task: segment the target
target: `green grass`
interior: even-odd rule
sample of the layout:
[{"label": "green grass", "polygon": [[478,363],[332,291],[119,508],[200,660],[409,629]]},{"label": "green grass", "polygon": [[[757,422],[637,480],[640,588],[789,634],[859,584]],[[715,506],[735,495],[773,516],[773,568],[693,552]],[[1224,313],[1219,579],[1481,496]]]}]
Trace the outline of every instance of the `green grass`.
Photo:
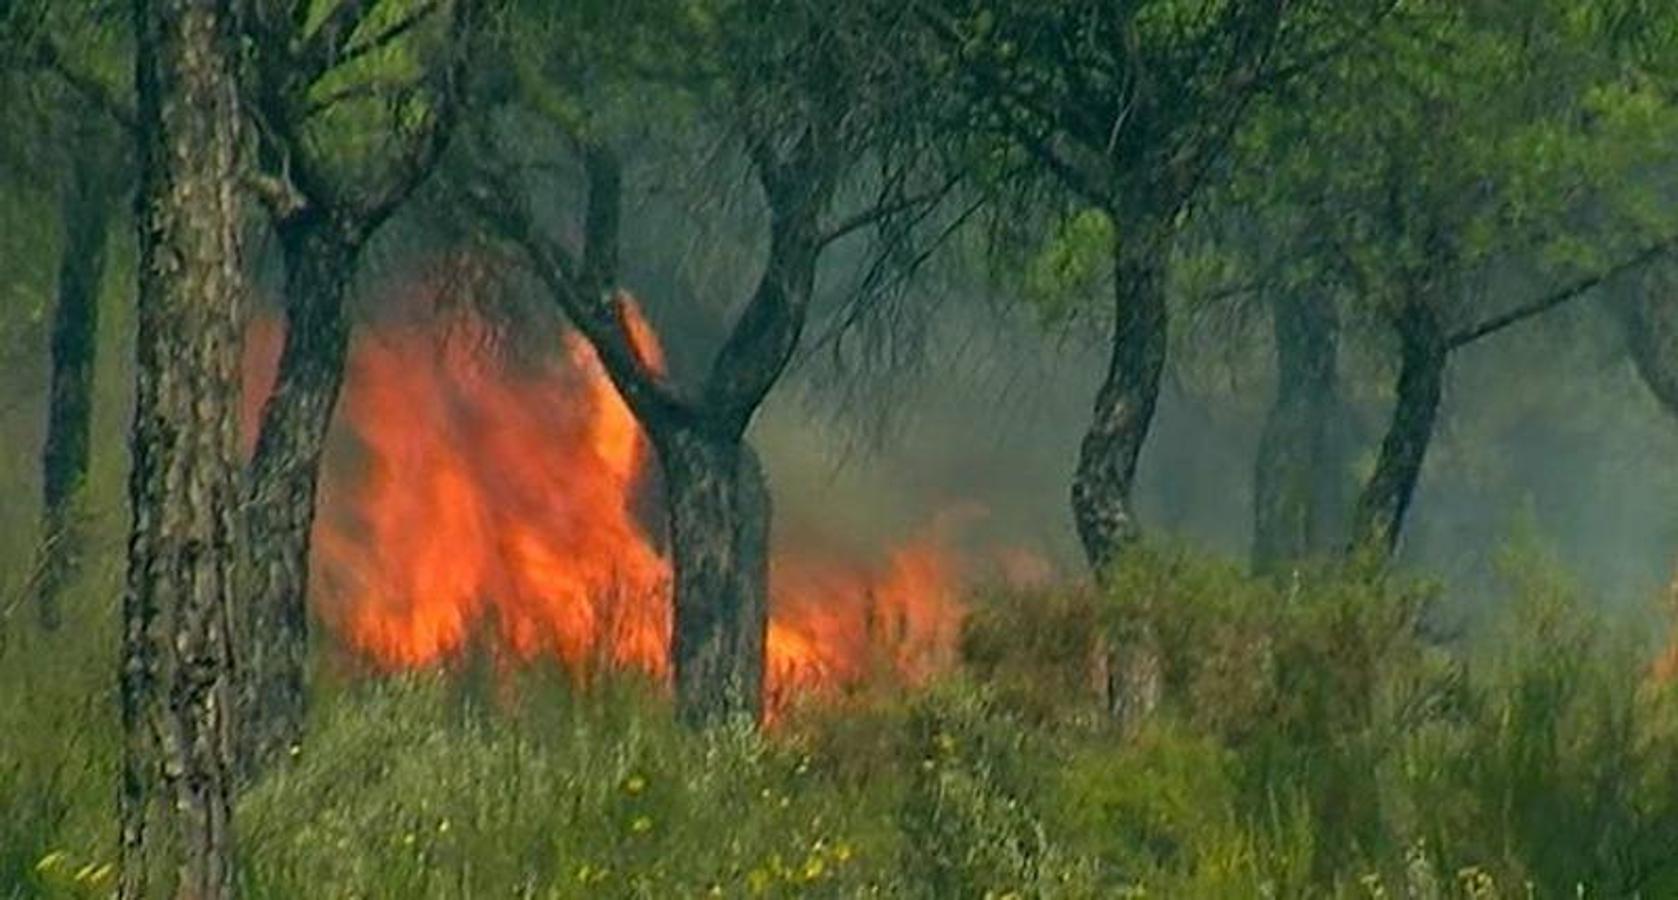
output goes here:
[{"label": "green grass", "polygon": [[[659,690],[626,678],[578,692],[552,671],[510,677],[425,675],[324,685],[301,752],[241,798],[237,820],[242,888],[249,897],[690,897],[694,896],[933,897],[1678,897],[1678,695],[1645,677],[1652,641],[1607,626],[1591,598],[1531,550],[1505,561],[1511,596],[1497,625],[1442,645],[1423,638],[1433,597],[1425,587],[1316,570],[1278,583],[1247,578],[1231,565],[1176,551],[1146,551],[1126,566],[1106,595],[1078,589],[978,597],[963,646],[964,668],[920,693],[871,691],[852,700],[800,710],[768,736],[729,731],[700,737],[674,728]],[[71,599],[86,626],[48,639],[12,640],[0,656],[0,897],[95,896],[108,890],[117,738],[111,696],[115,570],[89,572]],[[1092,671],[1112,635],[1143,625],[1156,636],[1165,665],[1162,707],[1139,729],[1121,736],[1106,718]]]}]

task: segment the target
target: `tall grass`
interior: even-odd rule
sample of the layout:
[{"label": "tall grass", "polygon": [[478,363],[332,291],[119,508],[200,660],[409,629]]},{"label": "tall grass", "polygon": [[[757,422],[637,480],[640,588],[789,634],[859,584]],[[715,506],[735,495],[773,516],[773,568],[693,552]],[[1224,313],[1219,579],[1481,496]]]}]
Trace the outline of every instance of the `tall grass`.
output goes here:
[{"label": "tall grass", "polygon": [[[769,733],[688,734],[673,726],[660,690],[624,677],[577,691],[555,672],[427,674],[359,681],[325,678],[305,742],[290,761],[239,800],[240,883],[249,897],[485,897],[887,896],[896,897],[1678,897],[1678,696],[1645,674],[1652,642],[1605,623],[1587,593],[1530,550],[1504,561],[1512,599],[1497,626],[1444,642],[1427,636],[1433,598],[1425,587],[1320,569],[1277,581],[1249,579],[1228,563],[1157,549],[1129,561],[1106,593],[1074,588],[976,598],[958,671],[921,692],[875,691],[798,710]],[[49,640],[13,641],[0,656],[0,897],[91,896],[109,889],[116,730],[110,699],[112,572],[88,576],[72,608],[94,624]],[[1114,635],[1142,623],[1157,640],[1163,664],[1163,703],[1141,727],[1118,733],[1105,715],[1099,671]]]}]

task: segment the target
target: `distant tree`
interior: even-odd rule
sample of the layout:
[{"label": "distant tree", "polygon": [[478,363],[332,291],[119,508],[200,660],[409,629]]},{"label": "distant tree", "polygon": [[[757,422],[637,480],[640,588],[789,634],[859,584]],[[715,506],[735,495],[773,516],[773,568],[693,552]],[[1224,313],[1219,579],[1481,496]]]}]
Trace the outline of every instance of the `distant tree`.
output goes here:
[{"label": "distant tree", "polygon": [[250,47],[244,100],[254,127],[260,171],[250,180],[268,211],[285,265],[285,338],[275,383],[263,407],[253,457],[249,464],[244,526],[250,533],[249,579],[244,590],[251,611],[241,639],[244,672],[240,703],[248,745],[241,747],[242,768],[252,769],[281,756],[299,739],[305,706],[309,624],[307,601],[308,561],[321,457],[344,377],[350,327],[344,304],[367,241],[435,170],[461,115],[468,56],[481,1],[413,2],[406,0],[339,0],[325,5],[285,0],[250,0],[242,24]]},{"label": "distant tree", "polygon": [[[543,288],[593,348],[658,454],[674,570],[673,666],[678,717],[698,727],[762,715],[770,502],[756,453],[744,436],[754,414],[781,377],[801,342],[823,250],[850,233],[914,215],[944,196],[943,189],[916,195],[907,167],[885,150],[907,83],[898,80],[897,9],[891,4],[717,0],[681,8],[583,4],[547,24],[568,39],[543,45],[519,79],[522,103],[563,134],[587,185],[576,249],[543,233],[517,171],[487,172],[476,205],[493,233],[517,246]],[[767,218],[766,259],[699,386],[689,388],[642,358],[619,291],[624,169],[606,128],[612,114],[629,119],[638,128],[681,127],[685,111],[723,134],[739,152]],[[854,213],[841,212],[866,163],[879,166]],[[730,164],[720,155],[687,163],[694,167]],[[636,97],[632,107],[613,106],[611,98]]]},{"label": "distant tree", "polygon": [[115,11],[99,1],[58,8],[37,0],[24,0],[0,6],[0,74],[9,105],[19,110],[11,140],[21,168],[58,183],[59,232],[56,295],[51,322],[50,396],[41,458],[42,496],[40,550],[34,574],[34,596],[39,622],[48,631],[59,626],[61,592],[77,568],[82,548],[82,533],[75,509],[88,471],[99,298],[112,215],[132,184],[128,158],[133,112],[125,90],[93,72],[121,58],[106,47]]},{"label": "distant tree", "polygon": [[942,42],[937,65],[946,75],[952,121],[972,136],[976,158],[1007,160],[992,187],[1007,195],[1037,195],[1105,218],[1113,278],[1111,356],[1081,448],[1071,493],[1074,518],[1087,559],[1099,574],[1140,534],[1131,501],[1137,463],[1152,422],[1168,348],[1167,270],[1186,211],[1223,170],[1229,143],[1261,94],[1346,49],[1387,3],[1184,3],[1171,0],[1121,5],[1092,0],[928,0],[915,4],[916,14]]},{"label": "distant tree", "polygon": [[38,565],[36,594],[39,617],[44,629],[56,629],[60,622],[59,595],[77,566],[82,544],[76,506],[88,473],[100,295],[113,211],[129,185],[121,144],[113,140],[113,129],[98,115],[78,108],[69,147],[70,161],[61,191],[60,216],[62,235],[59,251],[57,295],[52,318],[50,399],[42,457],[42,556]]},{"label": "distant tree", "polygon": [[129,489],[132,508],[119,694],[125,739],[120,787],[121,837],[118,895],[126,900],[150,896],[148,877],[163,851],[176,863],[169,889],[178,897],[219,898],[233,894],[233,839],[231,831],[233,655],[231,629],[238,558],[240,345],[245,283],[239,160],[242,126],[236,79],[238,44],[229,0],[159,0],[135,5],[139,201],[137,205],[139,256],[137,371]]},{"label": "distant tree", "polygon": [[[1476,5],[1420,3],[1397,9],[1369,36],[1368,53],[1343,55],[1324,67],[1323,76],[1278,94],[1241,136],[1238,154],[1254,177],[1241,209],[1274,235],[1264,248],[1293,256],[1286,291],[1331,292],[1358,318],[1382,322],[1396,345],[1398,362],[1391,419],[1352,513],[1351,547],[1379,564],[1391,558],[1419,478],[1444,396],[1448,360],[1455,351],[1585,294],[1610,274],[1651,258],[1627,243],[1627,228],[1603,228],[1602,217],[1582,214],[1587,205],[1620,205],[1606,198],[1651,158],[1643,149],[1607,151],[1631,130],[1621,119],[1641,101],[1608,91],[1614,76],[1598,24],[1575,4],[1497,3]],[[1292,448],[1280,451],[1270,430],[1258,464],[1255,563],[1263,567],[1289,563],[1302,546],[1271,531],[1293,521],[1281,510],[1314,508],[1303,498],[1277,506],[1276,486],[1311,458],[1314,426],[1288,431]],[[1291,352],[1277,321],[1281,386],[1271,420],[1299,412],[1288,384],[1299,383],[1301,365],[1323,370],[1327,347],[1310,356]],[[1507,302],[1484,288],[1512,271],[1530,271],[1561,286],[1499,313],[1483,308]],[[1314,483],[1295,481],[1295,489],[1310,490]]]},{"label": "distant tree", "polygon": [[1339,391],[1340,326],[1335,293],[1319,286],[1285,293],[1269,294],[1277,377],[1275,397],[1262,432],[1254,466],[1254,522],[1252,555],[1255,572],[1272,572],[1324,551],[1332,528],[1344,454],[1334,426],[1343,404]]}]

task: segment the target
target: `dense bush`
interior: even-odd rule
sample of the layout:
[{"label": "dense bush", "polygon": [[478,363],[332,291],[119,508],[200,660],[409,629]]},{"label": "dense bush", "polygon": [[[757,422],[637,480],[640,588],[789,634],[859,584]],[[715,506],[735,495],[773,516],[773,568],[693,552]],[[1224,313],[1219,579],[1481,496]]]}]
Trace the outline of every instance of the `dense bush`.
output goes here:
[{"label": "dense bush", "polygon": [[[576,691],[554,672],[484,677],[430,674],[354,682],[327,680],[307,740],[290,764],[249,790],[238,808],[243,882],[250,897],[698,896],[1661,897],[1678,895],[1678,695],[1647,677],[1650,641],[1608,625],[1595,602],[1531,551],[1505,560],[1511,595],[1499,625],[1448,640],[1430,638],[1431,593],[1423,587],[1326,569],[1265,581],[1185,552],[1147,551],[1120,568],[1108,590],[1071,589],[980,597],[968,621],[962,670],[921,692],[870,691],[862,698],[802,708],[765,736],[730,731],[698,737],[671,726],[657,689],[624,678]],[[0,896],[94,896],[109,888],[117,727],[110,706],[110,623],[40,642],[12,640],[0,657],[7,698],[0,714]],[[1162,702],[1146,721],[1120,732],[1104,714],[1103,675],[1122,633],[1151,633],[1161,658]],[[109,574],[89,577],[84,613],[111,587]]]}]

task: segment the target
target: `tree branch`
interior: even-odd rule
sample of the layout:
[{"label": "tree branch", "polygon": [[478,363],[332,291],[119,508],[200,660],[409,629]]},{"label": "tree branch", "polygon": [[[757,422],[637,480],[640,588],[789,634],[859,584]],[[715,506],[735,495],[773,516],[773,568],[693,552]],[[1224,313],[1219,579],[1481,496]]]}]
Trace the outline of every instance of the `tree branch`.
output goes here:
[{"label": "tree branch", "polygon": [[878,203],[851,216],[829,229],[818,238],[818,247],[824,247],[890,216],[906,212],[925,205],[936,205],[951,193],[965,178],[965,174],[956,174],[936,188],[899,198],[888,203]]},{"label": "tree branch", "polygon": [[493,151],[486,147],[478,156],[487,163],[478,166],[476,183],[465,195],[473,213],[503,239],[520,248],[532,272],[571,323],[593,347],[607,374],[639,420],[650,425],[693,419],[692,411],[665,375],[649,367],[636,348],[615,294],[617,234],[606,234],[597,229],[617,228],[622,183],[615,177],[616,163],[605,148],[594,148],[595,163],[584,166],[589,175],[583,263],[558,244],[541,234],[529,209],[526,192],[508,168],[492,169]]},{"label": "tree branch", "polygon": [[61,50],[48,38],[42,37],[36,45],[34,54],[37,65],[56,75],[63,83],[124,130],[132,134],[136,127],[135,112],[131,104],[120,98],[110,85],[88,73],[77,70],[65,59]]},{"label": "tree branch", "polygon": [[442,7],[438,0],[428,0],[408,14],[378,33],[364,40],[355,42],[346,47],[336,65],[347,64],[389,45],[416,27]]},{"label": "tree branch", "polygon": [[381,0],[339,0],[319,26],[304,41],[294,61],[299,66],[303,83],[312,83],[325,73],[340,63],[346,48],[354,34]]},{"label": "tree branch", "polygon": [[366,231],[371,232],[412,195],[421,183],[434,171],[458,124],[462,110],[469,69],[474,60],[475,33],[483,0],[455,0],[450,27],[448,46],[451,57],[432,78],[441,84],[433,93],[429,114],[405,147],[401,148],[393,169],[394,175],[355,209]]},{"label": "tree branch", "polygon": [[1516,308],[1492,317],[1452,335],[1447,345],[1450,350],[1455,350],[1561,306],[1585,294],[1609,280],[1647,265],[1678,246],[1678,235],[1672,235],[1653,244],[1622,262],[1569,284],[1547,295]]}]

